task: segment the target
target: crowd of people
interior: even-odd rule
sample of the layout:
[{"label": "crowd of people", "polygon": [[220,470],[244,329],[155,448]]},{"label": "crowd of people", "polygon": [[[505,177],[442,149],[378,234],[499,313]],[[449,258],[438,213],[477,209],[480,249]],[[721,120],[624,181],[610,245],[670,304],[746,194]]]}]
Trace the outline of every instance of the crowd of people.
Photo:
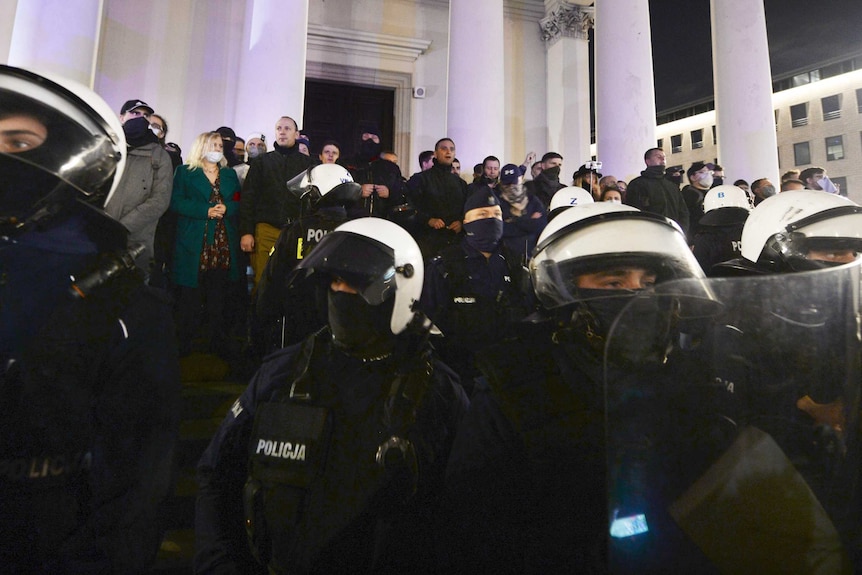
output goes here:
[{"label": "crowd of people", "polygon": [[[767,178],[724,184],[721,166],[697,161],[685,171],[666,168],[662,149],[646,150],[644,171],[626,185],[590,160],[561,182],[562,156],[552,151],[517,164],[486,156],[469,183],[460,176],[454,140],[444,137],[419,157],[422,170],[406,179],[375,126],[363,126],[356,158],[341,158],[337,142],[321,142],[319,156],[288,115],[277,119],[272,151],[263,132],[241,140],[229,126],[198,135],[182,164],[180,147],[166,143],[167,121],[142,100],[129,100],[116,115],[92,92],[0,66],[0,374],[6,415],[0,436],[0,559],[16,573],[146,572],[161,537],[157,509],[169,489],[178,423],[179,357],[196,351],[197,339],[217,354],[254,356],[255,373],[199,460],[195,573],[570,573],[853,572],[861,568],[860,446],[862,207],[839,195],[821,167],[787,175],[780,193]],[[241,319],[247,347],[232,344]],[[252,290],[243,271],[253,268]]]}]

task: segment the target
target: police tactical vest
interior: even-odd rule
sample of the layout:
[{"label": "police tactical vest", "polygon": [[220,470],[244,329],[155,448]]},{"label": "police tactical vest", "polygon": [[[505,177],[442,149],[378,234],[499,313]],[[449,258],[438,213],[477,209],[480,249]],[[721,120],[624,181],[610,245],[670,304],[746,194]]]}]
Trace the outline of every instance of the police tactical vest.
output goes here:
[{"label": "police tactical vest", "polygon": [[[386,516],[397,512],[415,491],[418,480],[417,456],[408,438],[431,374],[429,366],[401,376],[392,371],[374,374],[364,369],[333,372],[331,336],[327,328],[304,341],[289,383],[268,402],[257,406],[249,448],[249,478],[243,491],[248,539],[256,558],[274,573],[307,572],[321,562],[344,561],[353,567],[374,562],[378,537],[385,536]],[[343,387],[345,383],[365,391],[355,398]],[[340,382],[342,390],[332,380],[337,377],[356,378],[356,381]]]}]

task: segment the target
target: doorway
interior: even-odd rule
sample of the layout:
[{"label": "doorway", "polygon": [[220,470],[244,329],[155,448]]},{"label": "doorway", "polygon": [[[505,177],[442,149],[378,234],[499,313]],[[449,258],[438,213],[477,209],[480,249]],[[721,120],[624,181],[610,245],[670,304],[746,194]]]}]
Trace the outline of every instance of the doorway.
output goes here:
[{"label": "doorway", "polygon": [[316,159],[325,140],[336,140],[339,144],[342,161],[352,158],[356,155],[361,134],[372,124],[380,130],[381,145],[383,150],[394,149],[394,120],[395,88],[375,88],[352,84],[347,84],[323,80],[306,80],[304,114],[301,131],[308,136],[311,142],[311,155]]}]

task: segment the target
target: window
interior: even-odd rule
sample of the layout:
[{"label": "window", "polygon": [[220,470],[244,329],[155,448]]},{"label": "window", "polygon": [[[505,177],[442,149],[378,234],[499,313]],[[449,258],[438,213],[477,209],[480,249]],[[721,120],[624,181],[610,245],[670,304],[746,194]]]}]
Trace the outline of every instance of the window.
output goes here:
[{"label": "window", "polygon": [[775,129],[777,130],[779,126],[778,127],[779,121],[779,110],[775,108],[774,113],[774,119]]},{"label": "window", "polygon": [[792,126],[795,127],[803,126],[808,124],[808,113],[807,109],[808,105],[807,102],[792,106],[790,107]]},{"label": "window", "polygon": [[672,153],[677,153],[682,152],[682,136],[683,135],[680,134],[671,136]]},{"label": "window", "polygon": [[657,143],[656,147],[662,149],[663,149],[663,138],[659,138],[657,141]]},{"label": "window", "polygon": [[691,139],[692,143],[691,145],[692,149],[699,149],[703,147],[703,129],[700,129],[691,131]]},{"label": "window", "polygon": [[717,145],[717,130],[715,125],[713,125],[712,128],[712,139],[713,145]]},{"label": "window", "polygon": [[826,147],[827,161],[831,161],[844,159],[843,135],[828,137],[825,139]]},{"label": "window", "polygon": [[810,164],[811,162],[810,155],[809,142],[803,142],[794,144],[794,152],[795,164],[796,166]]},{"label": "window", "polygon": [[848,196],[847,183],[847,177],[831,177],[830,175],[830,179],[837,189],[839,194],[843,196]]},{"label": "window", "polygon": [[822,108],[824,121],[840,118],[841,112],[840,95],[833,95],[821,99]]},{"label": "window", "polygon": [[857,108],[858,112],[862,114],[862,88],[856,90]]}]

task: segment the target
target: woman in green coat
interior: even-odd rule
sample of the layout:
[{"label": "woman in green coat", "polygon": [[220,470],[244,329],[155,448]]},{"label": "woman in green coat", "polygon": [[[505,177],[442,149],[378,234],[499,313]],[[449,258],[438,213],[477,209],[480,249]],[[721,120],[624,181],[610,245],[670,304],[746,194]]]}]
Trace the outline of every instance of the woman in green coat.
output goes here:
[{"label": "woman in green coat", "polygon": [[217,351],[224,348],[227,338],[224,328],[225,302],[229,288],[229,282],[239,279],[238,258],[239,237],[233,220],[240,203],[233,198],[240,188],[236,172],[228,166],[224,157],[221,135],[215,132],[206,132],[197,137],[188,156],[188,163],[176,168],[170,209],[178,215],[177,233],[173,265],[173,279],[178,288],[177,326],[181,353],[188,354],[191,350],[191,343],[200,325],[200,312],[203,304],[211,348]]}]

